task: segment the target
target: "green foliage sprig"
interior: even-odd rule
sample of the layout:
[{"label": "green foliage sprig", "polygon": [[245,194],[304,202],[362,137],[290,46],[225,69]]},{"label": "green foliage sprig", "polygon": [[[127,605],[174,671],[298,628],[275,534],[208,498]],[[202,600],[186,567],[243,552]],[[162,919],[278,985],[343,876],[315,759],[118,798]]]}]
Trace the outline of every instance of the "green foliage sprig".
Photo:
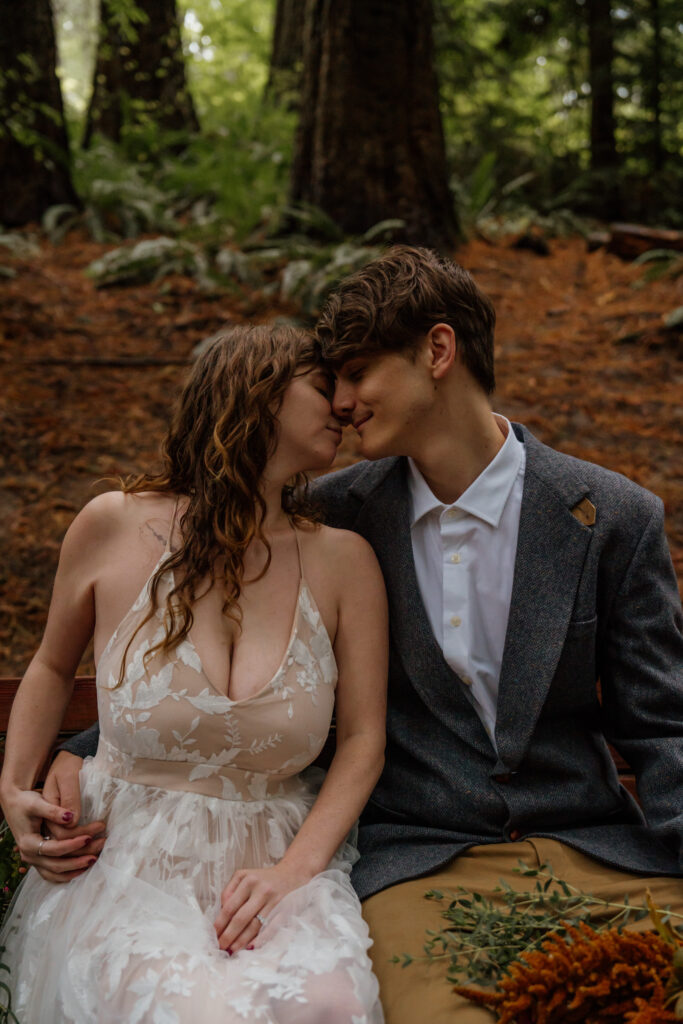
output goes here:
[{"label": "green foliage sprig", "polygon": [[[21,1024],[12,1009],[12,1004],[11,991],[6,981],[2,980],[2,975],[0,975],[0,1024]],[[0,972],[5,972],[9,973],[9,968],[1,961],[6,947],[0,947]],[[3,997],[6,1001],[5,1005],[2,1001]]]},{"label": "green foliage sprig", "polygon": [[[534,869],[521,862],[516,872],[527,878],[537,878],[532,891],[518,891],[504,881],[495,890],[496,900],[489,899],[460,887],[454,893],[431,890],[425,894],[428,899],[445,904],[441,915],[447,923],[441,930],[428,930],[423,957],[405,953],[393,957],[392,961],[405,967],[416,961],[446,961],[448,982],[457,983],[465,979],[480,985],[492,984],[522,952],[539,949],[549,933],[566,934],[566,926],[584,922],[597,931],[623,926],[648,916],[648,908],[632,906],[627,897],[620,901],[605,900],[572,886],[556,876],[548,863]],[[665,912],[664,919],[678,918],[683,922],[683,915]]]},{"label": "green foliage sprig", "polygon": [[[14,894],[26,870],[23,866],[12,834],[6,821],[0,822],[0,924],[5,917]],[[4,947],[0,947],[0,1024],[20,1024],[12,1009],[11,991],[6,979],[10,969],[3,961]],[[4,736],[0,741],[0,750],[4,750]]]},{"label": "green foliage sprig", "polygon": [[0,923],[4,917],[17,887],[25,871],[22,867],[21,860],[15,844],[14,838],[5,820],[0,825]]}]

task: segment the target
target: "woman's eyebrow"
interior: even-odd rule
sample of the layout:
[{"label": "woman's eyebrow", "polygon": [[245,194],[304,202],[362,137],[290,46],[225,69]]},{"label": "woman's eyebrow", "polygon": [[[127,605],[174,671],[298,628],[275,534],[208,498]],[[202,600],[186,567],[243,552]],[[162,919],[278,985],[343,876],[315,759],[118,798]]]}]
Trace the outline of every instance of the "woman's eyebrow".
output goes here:
[{"label": "woman's eyebrow", "polygon": [[319,378],[323,378],[328,383],[334,385],[336,377],[334,371],[330,368],[319,366],[314,368],[314,372]]}]

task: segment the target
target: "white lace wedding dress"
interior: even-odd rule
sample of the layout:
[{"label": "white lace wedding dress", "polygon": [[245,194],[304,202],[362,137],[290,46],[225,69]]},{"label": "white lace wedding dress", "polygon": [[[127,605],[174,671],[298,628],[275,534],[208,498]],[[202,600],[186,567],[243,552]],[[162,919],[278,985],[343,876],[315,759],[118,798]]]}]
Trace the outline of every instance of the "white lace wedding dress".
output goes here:
[{"label": "white lace wedding dress", "polygon": [[[101,736],[97,753],[82,768],[83,820],[106,819],[108,839],[96,864],[67,885],[51,885],[30,869],[0,936],[12,991],[12,1005],[20,1024],[215,1024],[275,1024],[379,1024],[383,1017],[367,951],[370,941],[348,876],[357,851],[345,843],[324,872],[283,899],[264,924],[253,949],[230,957],[219,949],[212,923],[219,909],[221,892],[237,868],[271,865],[280,859],[314,803],[315,786],[304,769],[317,757],[329,730],[337,672],[330,641],[302,572],[291,637],[275,677],[248,699],[233,701],[211,686],[191,639],[184,640],[171,656],[155,656],[145,669],[142,655],[162,636],[163,610],[136,634],[128,655],[124,683],[116,688],[123,651],[149,604],[149,582],[114,634],[98,663],[97,682]],[[161,610],[174,577],[168,570],[158,591]]]}]

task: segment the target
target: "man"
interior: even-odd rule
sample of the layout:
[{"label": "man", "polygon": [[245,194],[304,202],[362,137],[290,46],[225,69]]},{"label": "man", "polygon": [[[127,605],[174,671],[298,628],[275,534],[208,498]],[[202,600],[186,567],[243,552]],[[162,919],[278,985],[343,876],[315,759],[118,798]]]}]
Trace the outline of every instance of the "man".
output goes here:
[{"label": "man", "polygon": [[[683,910],[683,799],[683,646],[680,603],[664,535],[662,501],[619,475],[555,452],[492,411],[494,310],[463,268],[426,250],[398,246],[341,284],[324,309],[318,329],[324,350],[339,372],[333,407],[359,432],[361,453],[369,460],[318,481],[314,489],[330,523],[357,531],[372,543],[384,573],[390,602],[391,646],[386,767],[363,817],[355,881],[375,943],[373,953],[388,1024],[490,1021],[491,1015],[453,996],[441,972],[416,963],[404,970],[388,962],[394,953],[420,953],[427,928],[439,928],[438,907],[423,898],[427,889],[464,887],[489,894],[502,878],[520,884],[512,872],[520,858],[534,867],[549,859],[557,875],[592,892],[638,902],[648,885],[658,903]],[[607,744],[612,742],[635,770],[644,814],[620,786]]]}]

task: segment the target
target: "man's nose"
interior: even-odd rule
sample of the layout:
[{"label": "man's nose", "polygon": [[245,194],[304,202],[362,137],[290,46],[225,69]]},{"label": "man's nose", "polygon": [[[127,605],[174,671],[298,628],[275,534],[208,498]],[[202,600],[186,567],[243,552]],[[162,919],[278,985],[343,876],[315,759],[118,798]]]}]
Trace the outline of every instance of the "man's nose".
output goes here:
[{"label": "man's nose", "polygon": [[355,404],[355,399],[352,385],[347,381],[337,379],[334,392],[332,406],[334,414],[342,421],[349,421]]}]

